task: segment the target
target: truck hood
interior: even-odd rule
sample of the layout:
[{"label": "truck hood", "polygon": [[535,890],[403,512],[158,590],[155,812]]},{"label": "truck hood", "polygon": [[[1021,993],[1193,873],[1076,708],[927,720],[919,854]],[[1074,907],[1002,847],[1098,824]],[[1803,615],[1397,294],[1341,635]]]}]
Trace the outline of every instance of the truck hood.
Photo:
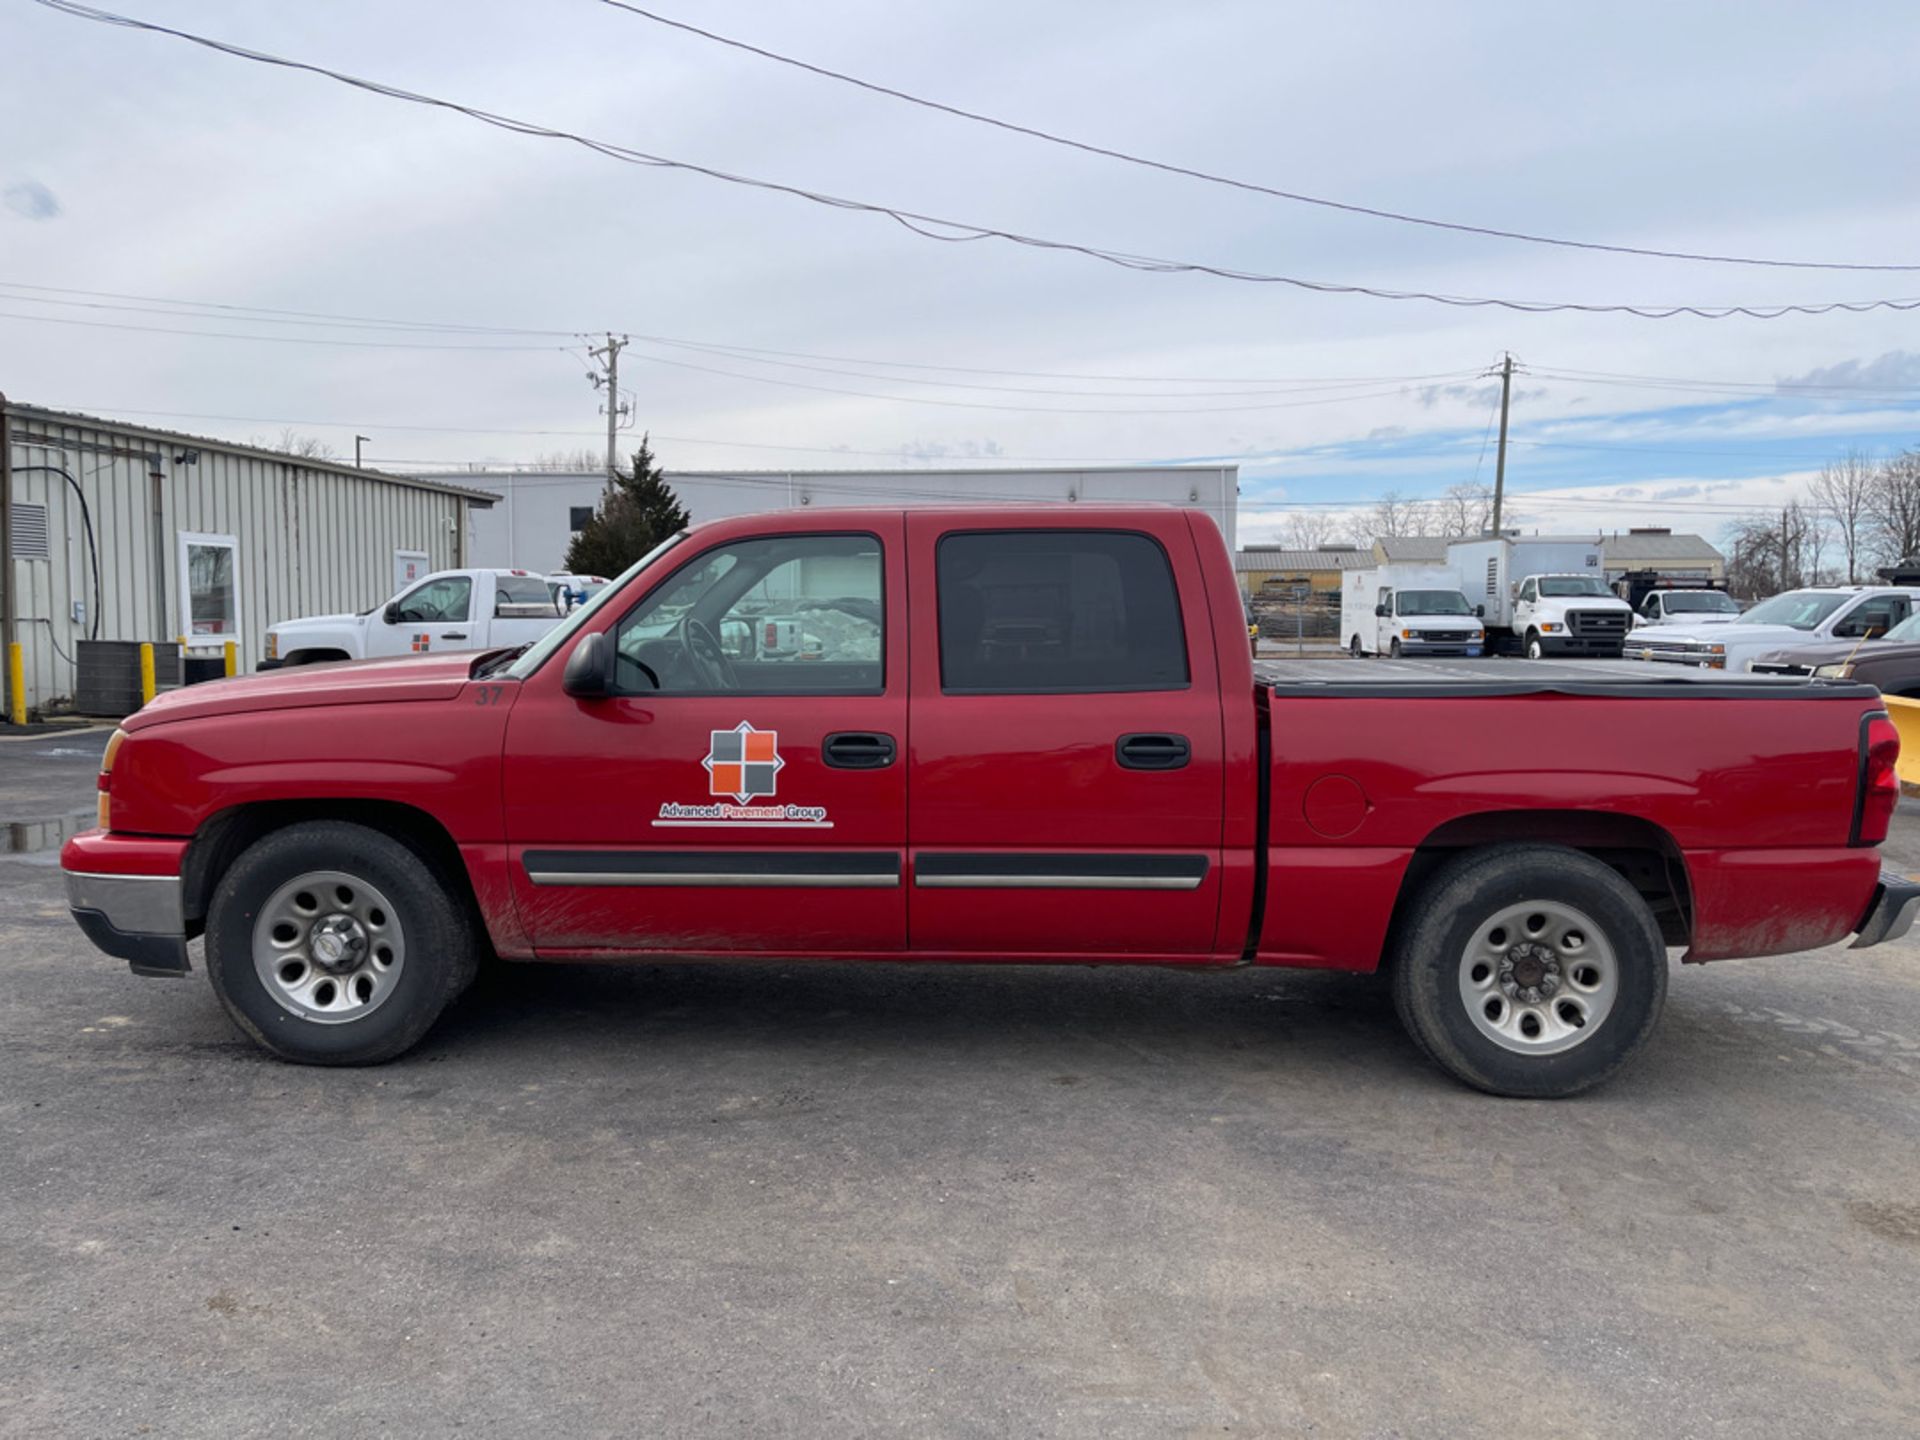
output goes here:
[{"label": "truck hood", "polygon": [[308,631],[331,630],[355,626],[361,623],[362,617],[355,613],[343,613],[301,617],[297,619],[281,622],[268,628],[277,635],[297,634]]},{"label": "truck hood", "polygon": [[1699,614],[1682,619],[1672,618],[1653,621],[1642,621],[1640,628],[1656,629],[1664,633],[1670,630],[1691,629],[1740,623],[1740,617],[1736,615]]},{"label": "truck hood", "polygon": [[1736,645],[1746,648],[1757,644],[1782,647],[1809,643],[1807,633],[1784,625],[1757,625],[1737,622],[1701,626],[1672,624],[1640,627],[1629,640],[1629,648],[1637,644],[1682,645],[1690,643]]},{"label": "truck hood", "polygon": [[1920,643],[1872,641],[1849,639],[1784,645],[1754,658],[1760,660],[1809,665],[1836,664],[1847,660],[1920,659]]},{"label": "truck hood", "polygon": [[337,705],[454,699],[467,683],[472,665],[486,652],[456,652],[297,666],[188,686],[161,694],[122,724],[129,732],[155,725],[208,716]]}]

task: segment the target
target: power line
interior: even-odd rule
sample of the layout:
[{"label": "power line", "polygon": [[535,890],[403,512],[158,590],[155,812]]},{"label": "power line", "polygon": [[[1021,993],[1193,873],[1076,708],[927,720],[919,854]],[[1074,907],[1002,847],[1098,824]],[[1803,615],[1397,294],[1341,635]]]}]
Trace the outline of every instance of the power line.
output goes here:
[{"label": "power line", "polygon": [[80,319],[75,317],[24,314],[0,311],[0,318],[36,323],[54,324],[120,331],[164,334],[193,337],[335,347],[441,351],[494,352],[530,352],[569,348],[549,345],[458,345],[392,341],[388,342],[309,336],[261,335]]},{"label": "power line", "polygon": [[839,196],[663,156],[341,72],[313,63],[283,57],[66,0],[35,0],[46,8],[98,23],[168,36],[242,60],[317,75],[376,95],[448,111],[509,132],[576,145],[623,163],[685,172],[728,183],[787,195],[826,207],[889,218],[921,237],[952,244],[991,239],[1025,247],[1075,254],[1121,268],[1157,274],[1189,273],[1242,282],[1283,286],[1322,294],[1361,295],[1384,300],[1419,301],[1459,308],[1497,308],[1524,313],[1624,314],[1646,319],[1689,317],[1713,320],[1731,318],[1775,319],[1787,316],[1920,310],[1920,297],[1757,305],[1615,304],[1534,301],[1458,295],[1341,283],[1133,253],[1089,244],[1052,239]]},{"label": "power line", "polygon": [[977,112],[821,66],[650,11],[625,0],[601,0],[604,4],[628,14],[787,66],[886,97],[1051,144],[1145,168],[1293,202],[1405,224],[1533,244],[1671,260],[1794,269],[1883,272],[1920,272],[1920,264],[1888,264],[1800,261],[1636,247],[1622,244],[1577,240],[1432,218],[1310,195],[1138,155]]},{"label": "power line", "polygon": [[[958,366],[773,349],[650,334],[629,329],[634,338],[651,344],[719,353],[736,358],[773,357],[947,373],[1058,380],[1104,381],[1127,384],[1226,384],[1256,386],[1310,386],[1344,384],[1372,384],[1453,378],[1458,372],[1410,375],[1255,377],[1125,375]],[[242,318],[277,324],[308,324],[337,328],[394,329],[517,336],[578,337],[588,333],[585,328],[546,330],[489,325],[435,322],[355,316],[80,289],[0,280],[0,290],[24,290],[64,296],[87,296],[99,300],[139,301],[150,305],[210,309]],[[102,306],[89,308],[136,310],[137,306]],[[180,314],[176,309],[151,313]],[[38,303],[79,303],[46,300]]]}]

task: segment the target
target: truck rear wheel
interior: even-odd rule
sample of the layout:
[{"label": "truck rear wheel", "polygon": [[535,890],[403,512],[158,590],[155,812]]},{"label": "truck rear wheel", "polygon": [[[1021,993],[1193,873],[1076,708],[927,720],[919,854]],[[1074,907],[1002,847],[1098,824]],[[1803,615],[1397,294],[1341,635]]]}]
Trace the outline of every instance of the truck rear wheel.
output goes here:
[{"label": "truck rear wheel", "polygon": [[1356,659],[1365,658],[1365,653],[1361,637],[1357,634],[1351,638],[1349,649],[1351,657]]},{"label": "truck rear wheel", "polygon": [[316,821],[273,832],[242,852],[217,885],[206,918],[206,965],[217,995],[235,1023],[266,1050],[288,1061],[328,1065],[372,1064],[394,1058],[414,1045],[473,977],[477,952],[471,921],[445,880],[415,851],[384,832],[340,821]]},{"label": "truck rear wheel", "polygon": [[1406,1029],[1424,1052],[1456,1079],[1494,1095],[1560,1099],[1610,1079],[1645,1045],[1661,1013],[1667,986],[1667,955],[1657,923],[1640,895],[1614,870],[1580,851],[1548,845],[1508,845],[1470,852],[1448,863],[1422,890],[1405,918],[1390,962],[1396,1008]]}]

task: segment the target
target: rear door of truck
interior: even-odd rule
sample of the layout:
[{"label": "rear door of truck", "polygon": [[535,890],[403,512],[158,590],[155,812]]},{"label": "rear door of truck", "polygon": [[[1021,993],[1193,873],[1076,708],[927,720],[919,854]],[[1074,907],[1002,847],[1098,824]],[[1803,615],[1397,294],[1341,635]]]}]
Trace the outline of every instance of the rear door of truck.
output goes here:
[{"label": "rear door of truck", "polygon": [[928,955],[1063,956],[1086,954],[1200,960],[1212,949],[1218,924],[1224,772],[1221,700],[1213,632],[1193,535],[1183,514],[1064,528],[1045,515],[981,520],[911,511],[906,518],[912,667],[910,764],[908,773],[909,931],[912,950]]}]

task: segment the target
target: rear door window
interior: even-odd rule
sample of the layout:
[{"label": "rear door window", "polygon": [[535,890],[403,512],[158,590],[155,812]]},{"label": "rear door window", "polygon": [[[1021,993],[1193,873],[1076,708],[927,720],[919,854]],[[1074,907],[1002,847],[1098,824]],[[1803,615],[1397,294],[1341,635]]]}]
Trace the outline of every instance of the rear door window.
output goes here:
[{"label": "rear door window", "polygon": [[948,693],[1086,693],[1185,689],[1190,675],[1176,582],[1166,552],[1152,538],[1127,531],[956,532],[941,538],[936,556],[942,689]]}]

